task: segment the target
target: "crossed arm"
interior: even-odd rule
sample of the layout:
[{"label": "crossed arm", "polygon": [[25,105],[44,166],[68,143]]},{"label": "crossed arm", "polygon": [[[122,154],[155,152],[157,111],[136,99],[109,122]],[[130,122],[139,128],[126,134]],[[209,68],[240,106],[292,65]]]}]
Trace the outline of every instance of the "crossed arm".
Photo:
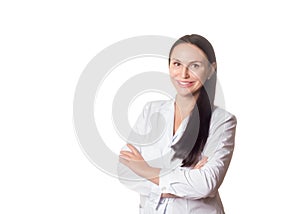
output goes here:
[{"label": "crossed arm", "polygon": [[[121,182],[131,189],[140,193],[153,199],[154,195],[158,204],[158,197],[180,197],[192,199],[197,199],[209,197],[213,197],[217,191],[223,180],[227,171],[232,155],[234,147],[234,142],[236,123],[236,118],[232,115],[219,111],[215,113],[211,123],[210,134],[202,154],[210,158],[204,158],[192,168],[186,169],[177,168],[172,170],[166,169],[155,168],[149,165],[144,159],[139,150],[130,144],[126,144],[130,151],[121,151],[119,158],[120,164],[118,168],[119,178]],[[163,173],[168,171],[168,173]]]},{"label": "crossed arm", "polygon": [[[142,177],[157,185],[159,185],[159,176],[161,169],[159,168],[151,167],[144,159],[140,153],[133,145],[127,143],[127,147],[131,150],[129,151],[121,151],[119,157],[120,162],[126,166],[133,171],[133,172]],[[199,169],[207,163],[207,157],[204,156],[193,168],[194,169]],[[169,198],[180,197],[169,193],[162,193],[161,197],[165,198]]]}]

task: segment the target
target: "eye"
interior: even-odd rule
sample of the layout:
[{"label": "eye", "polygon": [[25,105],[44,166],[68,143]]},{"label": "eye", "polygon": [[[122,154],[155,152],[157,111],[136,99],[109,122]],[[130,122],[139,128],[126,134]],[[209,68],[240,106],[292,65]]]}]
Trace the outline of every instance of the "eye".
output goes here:
[{"label": "eye", "polygon": [[197,69],[201,66],[198,64],[192,64],[191,67],[193,69]]},{"label": "eye", "polygon": [[178,67],[182,64],[178,62],[173,62],[174,67]]},{"label": "eye", "polygon": [[201,71],[202,64],[197,62],[198,63],[193,63],[188,66],[188,68],[192,71],[197,71],[197,73],[200,69]]}]

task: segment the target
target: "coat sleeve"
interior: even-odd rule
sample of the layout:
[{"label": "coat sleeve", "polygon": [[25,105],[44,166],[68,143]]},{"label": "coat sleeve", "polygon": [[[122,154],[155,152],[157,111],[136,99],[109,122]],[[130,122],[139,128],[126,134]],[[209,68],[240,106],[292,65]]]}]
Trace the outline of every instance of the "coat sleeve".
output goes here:
[{"label": "coat sleeve", "polygon": [[208,161],[201,169],[181,168],[177,168],[171,171],[167,169],[161,170],[160,176],[159,187],[163,193],[170,193],[184,198],[195,199],[210,197],[214,197],[224,178],[230,163],[234,147],[235,132],[236,126],[236,117],[226,112],[220,112],[213,115],[210,127],[210,133],[205,147],[202,154],[208,157]]},{"label": "coat sleeve", "polygon": [[[137,192],[142,195],[147,196],[149,199],[150,203],[153,203],[154,208],[158,203],[160,199],[161,195],[161,191],[158,185],[157,185],[142,177],[141,177],[135,173],[133,171],[123,164],[119,162],[117,172],[118,170],[118,178],[120,182],[130,189]],[[148,118],[150,113],[151,103],[147,103],[144,108],[142,113],[138,118],[133,129],[134,132],[142,136],[143,135],[148,132],[150,128],[148,123],[147,122],[149,118]],[[143,155],[141,147],[140,147],[136,145],[135,146],[139,152]],[[129,150],[126,145],[122,150]]]}]

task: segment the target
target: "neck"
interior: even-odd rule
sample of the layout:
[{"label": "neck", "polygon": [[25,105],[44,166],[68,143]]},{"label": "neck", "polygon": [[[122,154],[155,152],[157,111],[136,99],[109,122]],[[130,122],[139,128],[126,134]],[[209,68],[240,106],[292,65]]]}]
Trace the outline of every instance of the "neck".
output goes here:
[{"label": "neck", "polygon": [[184,117],[190,114],[190,113],[193,109],[197,99],[199,97],[199,93],[195,94],[197,95],[185,96],[181,96],[177,94],[175,99],[176,107],[179,110],[180,114]]}]

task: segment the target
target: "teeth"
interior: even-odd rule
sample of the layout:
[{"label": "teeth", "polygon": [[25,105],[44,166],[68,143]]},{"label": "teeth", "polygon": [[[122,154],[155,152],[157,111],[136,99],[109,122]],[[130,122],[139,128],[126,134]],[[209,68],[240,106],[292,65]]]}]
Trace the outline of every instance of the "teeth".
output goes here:
[{"label": "teeth", "polygon": [[185,85],[192,83],[190,82],[182,82],[178,81],[180,84]]}]

